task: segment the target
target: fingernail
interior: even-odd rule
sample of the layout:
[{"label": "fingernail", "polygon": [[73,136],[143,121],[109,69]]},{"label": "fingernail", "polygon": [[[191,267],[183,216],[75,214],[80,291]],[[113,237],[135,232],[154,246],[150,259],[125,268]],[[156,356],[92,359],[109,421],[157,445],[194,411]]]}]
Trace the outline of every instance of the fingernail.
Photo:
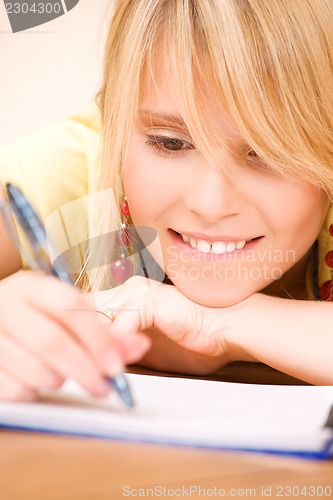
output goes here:
[{"label": "fingernail", "polygon": [[103,360],[103,366],[106,371],[107,375],[113,376],[117,375],[123,372],[124,370],[124,365],[117,354],[112,349],[111,351],[107,351],[104,355]]},{"label": "fingernail", "polygon": [[98,382],[98,383],[95,387],[94,392],[94,396],[99,397],[107,397],[111,390],[110,385],[107,381],[102,380]]}]

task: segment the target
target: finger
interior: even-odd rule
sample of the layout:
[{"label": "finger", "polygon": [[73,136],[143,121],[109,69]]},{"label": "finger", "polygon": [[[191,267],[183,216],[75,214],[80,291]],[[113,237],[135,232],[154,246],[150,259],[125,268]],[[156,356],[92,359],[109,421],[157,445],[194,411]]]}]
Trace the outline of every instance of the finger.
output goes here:
[{"label": "finger", "polygon": [[101,371],[94,361],[90,354],[72,336],[65,328],[48,316],[42,311],[38,311],[23,303],[21,306],[21,314],[26,327],[17,328],[17,325],[11,325],[10,329],[6,323],[6,331],[10,333],[11,337],[15,339],[23,349],[42,359],[46,366],[49,367],[62,377],[67,378],[73,378],[88,391],[95,396],[104,396],[108,394],[109,388]]},{"label": "finger", "polygon": [[27,387],[17,380],[11,375],[7,373],[3,370],[0,370],[0,400],[15,401],[31,401],[36,400],[38,395],[37,391]]},{"label": "finger", "polygon": [[193,342],[193,331],[198,331],[198,325],[196,325],[197,317],[191,303],[184,297],[179,297],[179,292],[172,287],[166,285],[162,285],[150,294],[133,301],[129,301],[123,304],[114,321],[110,330],[114,336],[121,336],[129,333],[144,332],[149,330],[155,328],[162,332],[175,342],[180,343],[185,347],[191,347]]},{"label": "finger", "polygon": [[114,320],[112,331],[119,334],[134,333],[148,329],[153,326],[154,320],[153,303],[163,293],[165,286],[159,282],[140,276],[134,276],[125,282],[122,288],[122,293],[115,297],[113,304],[119,304],[117,313]]},{"label": "finger", "polygon": [[[126,332],[127,333],[121,335],[117,334],[113,335],[114,339],[118,340],[122,350],[122,356],[126,364],[130,364],[140,360],[149,349],[151,345],[151,343],[147,336],[140,334],[134,334]],[[101,321],[109,327],[111,326],[115,318],[113,315],[108,312],[108,310],[97,309],[97,311],[100,315],[99,317]]]},{"label": "finger", "polygon": [[95,302],[96,308],[106,309],[115,316],[122,309],[122,305],[127,302],[136,300],[148,295],[153,292],[159,287],[164,285],[159,282],[140,276],[135,276],[128,279],[124,284],[109,290],[98,292],[94,292],[92,296]]},{"label": "finger", "polygon": [[25,350],[13,339],[3,333],[0,336],[0,369],[4,369],[8,373],[18,380],[17,381],[31,389],[36,390],[40,388],[51,389],[59,388],[64,383],[64,377],[62,377],[43,363],[41,359]]},{"label": "finger", "polygon": [[[49,287],[47,295],[47,300],[42,299],[32,303],[42,313],[47,314],[65,330],[94,358],[94,362],[98,365],[100,370],[106,371],[107,375],[115,375],[124,369],[124,361],[121,354],[122,350],[120,339],[115,340],[109,334],[105,324],[103,324],[97,316],[93,299],[82,295],[74,288],[54,280],[53,287]],[[105,361],[113,358],[113,363],[111,366]],[[59,298],[59,285],[61,285],[61,295]],[[27,299],[30,303],[31,299]]]},{"label": "finger", "polygon": [[126,334],[113,333],[114,337],[121,339],[122,354],[126,364],[132,364],[140,361],[143,357],[149,350],[151,346],[151,342],[149,338],[145,335],[141,333],[134,334],[136,335],[124,333]]},{"label": "finger", "polygon": [[[121,349],[115,340],[110,337],[106,328],[98,319],[95,310],[93,301],[89,300],[74,287],[60,282],[57,278],[43,276],[28,272],[20,272],[9,283],[13,287],[12,294],[17,294],[17,289],[21,290],[21,302],[27,302],[31,309],[36,309],[40,315],[47,315],[52,322],[58,324],[58,331],[61,329],[76,340],[87,352],[89,356],[94,358],[94,362],[104,373],[112,376],[117,374],[124,369],[124,362],[121,356]],[[1,317],[6,331],[11,332],[17,331],[18,325],[18,319],[16,311],[12,308],[10,303],[6,304],[6,295],[0,303],[1,309],[5,309],[5,314]],[[31,325],[24,316],[27,312],[26,308],[24,314],[21,309],[19,317],[24,318],[24,331],[27,324]],[[112,365],[109,364],[110,359],[114,359]],[[91,370],[87,372],[87,378],[91,374]],[[86,381],[83,387],[87,387]]]}]

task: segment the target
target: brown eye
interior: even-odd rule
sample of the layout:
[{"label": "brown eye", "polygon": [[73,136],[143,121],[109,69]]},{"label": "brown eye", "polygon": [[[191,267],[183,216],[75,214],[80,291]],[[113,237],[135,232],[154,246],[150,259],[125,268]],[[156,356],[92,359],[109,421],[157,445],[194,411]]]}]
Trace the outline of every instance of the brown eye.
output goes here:
[{"label": "brown eye", "polygon": [[173,151],[178,151],[182,149],[184,145],[184,142],[178,139],[169,139],[167,138],[160,141],[164,147],[168,150]]},{"label": "brown eye", "polygon": [[188,142],[181,139],[175,137],[157,136],[147,136],[149,140],[145,143],[152,148],[155,149],[158,154],[163,155],[167,157],[177,156],[185,154],[191,150],[195,149],[194,144]]}]

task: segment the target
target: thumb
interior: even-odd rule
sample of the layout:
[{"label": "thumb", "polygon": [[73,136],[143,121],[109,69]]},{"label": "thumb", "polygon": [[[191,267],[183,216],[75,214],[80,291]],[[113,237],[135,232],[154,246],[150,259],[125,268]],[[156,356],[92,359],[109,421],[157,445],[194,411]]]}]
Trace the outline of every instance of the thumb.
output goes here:
[{"label": "thumb", "polygon": [[140,332],[152,328],[154,324],[154,316],[155,318],[153,303],[150,297],[147,295],[138,299],[128,302],[122,306],[115,317],[110,330],[112,334],[122,336]]},{"label": "thumb", "polygon": [[126,364],[135,363],[141,359],[151,347],[151,341],[147,336],[141,333],[142,331],[150,328],[152,321],[148,321],[146,311],[151,308],[150,302],[146,299],[140,299],[128,303],[119,310],[110,327],[110,332],[113,337],[118,340],[122,348],[123,356]]}]

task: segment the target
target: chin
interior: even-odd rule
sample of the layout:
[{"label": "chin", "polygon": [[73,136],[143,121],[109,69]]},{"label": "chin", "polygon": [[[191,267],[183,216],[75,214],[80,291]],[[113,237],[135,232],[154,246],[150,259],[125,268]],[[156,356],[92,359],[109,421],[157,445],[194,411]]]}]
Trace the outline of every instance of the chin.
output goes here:
[{"label": "chin", "polygon": [[235,289],[217,286],[213,287],[202,286],[197,283],[179,283],[174,282],[174,284],[182,294],[192,301],[207,307],[218,308],[230,307],[241,302],[257,291],[255,290],[240,290],[239,288]]}]

